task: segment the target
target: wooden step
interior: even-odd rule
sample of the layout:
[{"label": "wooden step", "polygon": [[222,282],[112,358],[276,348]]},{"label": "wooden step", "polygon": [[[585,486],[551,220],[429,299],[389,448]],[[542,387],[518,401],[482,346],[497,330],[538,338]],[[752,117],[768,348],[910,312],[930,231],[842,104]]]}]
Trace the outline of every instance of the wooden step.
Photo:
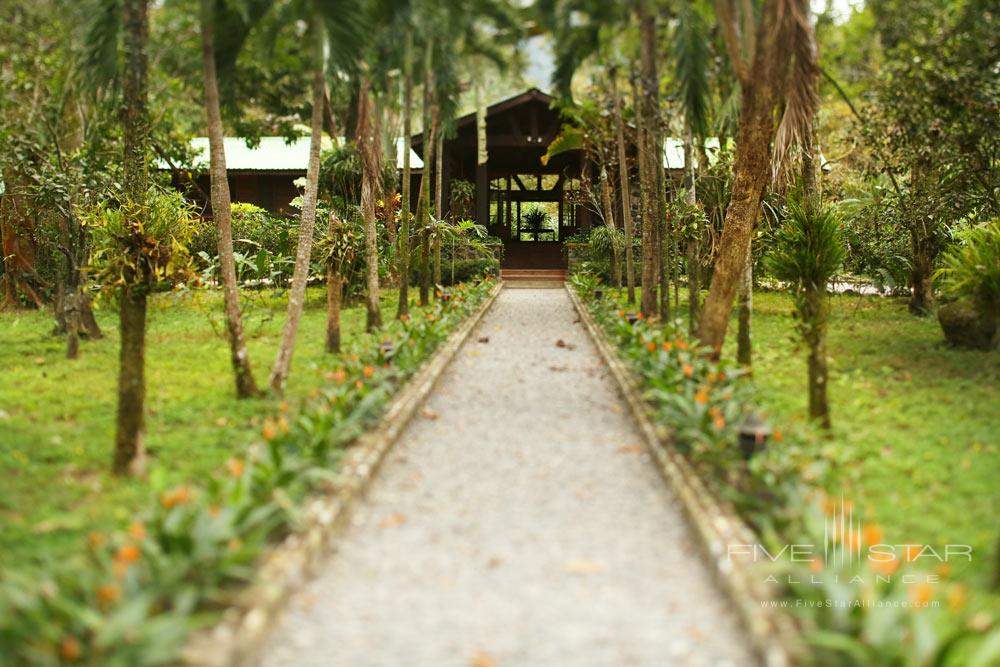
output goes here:
[{"label": "wooden step", "polygon": [[506,281],[564,281],[566,276],[566,271],[561,269],[501,269],[501,278]]}]

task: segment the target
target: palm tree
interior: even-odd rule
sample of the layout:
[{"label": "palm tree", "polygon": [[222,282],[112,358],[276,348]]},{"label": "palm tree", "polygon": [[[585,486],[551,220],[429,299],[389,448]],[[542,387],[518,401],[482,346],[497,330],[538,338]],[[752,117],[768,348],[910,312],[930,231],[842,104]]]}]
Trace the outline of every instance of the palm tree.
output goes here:
[{"label": "palm tree", "polygon": [[283,394],[291,364],[298,327],[304,304],[315,227],[320,157],[324,119],[324,106],[326,90],[326,49],[330,49],[330,58],[336,65],[349,66],[354,63],[365,37],[360,0],[341,0],[321,2],[317,0],[297,0],[291,7],[296,12],[288,12],[287,16],[304,19],[307,23],[313,69],[311,87],[312,91],[311,133],[308,169],[299,226],[296,257],[289,295],[288,307],[280,344],[271,372],[268,384],[273,392],[279,396]]},{"label": "palm tree", "polygon": [[202,58],[205,92],[205,101],[210,149],[211,202],[217,233],[218,251],[227,330],[238,398],[248,398],[258,394],[246,344],[240,309],[238,287],[233,250],[230,191],[228,182],[216,60],[215,33],[218,9],[226,10],[224,5],[220,8],[214,0],[201,0],[201,24]]},{"label": "palm tree", "polygon": [[716,0],[716,12],[731,64],[741,87],[741,106],[731,201],[727,210],[709,294],[705,302],[699,329],[700,341],[713,349],[716,356],[721,353],[733,300],[749,259],[748,251],[752,232],[758,218],[762,196],[771,174],[771,143],[775,133],[774,117],[776,108],[790,88],[789,75],[793,60],[801,51],[795,44],[806,32],[796,26],[808,21],[808,0],[764,0],[758,19],[747,2],[741,14],[733,0]]},{"label": "palm tree", "polygon": [[[128,224],[140,228],[148,182],[147,160],[148,148],[148,12],[147,0],[125,0],[121,6],[124,37],[124,73],[122,86],[123,164],[123,193],[133,216]],[[120,346],[115,449],[113,463],[114,473],[137,475],[144,471],[145,459],[142,438],[144,419],[145,379],[144,373],[147,296],[147,281],[135,280],[123,287],[120,296]],[[141,258],[133,269],[137,272],[145,271]]]},{"label": "palm tree", "polygon": [[839,221],[831,209],[821,211],[813,205],[801,206],[793,203],[788,206],[789,210],[775,243],[775,251],[767,258],[770,271],[777,279],[787,283],[793,296],[801,333],[809,349],[808,360],[809,411],[811,418],[818,420],[824,428],[830,429],[830,413],[828,399],[828,368],[826,352],[826,336],[828,313],[827,284],[842,264],[845,254]]},{"label": "palm tree", "polygon": [[377,238],[375,211],[376,201],[380,192],[383,172],[381,137],[378,120],[378,113],[375,107],[371,89],[371,81],[367,72],[362,72],[359,81],[359,94],[357,140],[359,145],[362,167],[361,210],[364,223],[366,274],[367,279],[366,300],[367,310],[366,331],[373,332],[382,326],[379,296],[379,284]]}]

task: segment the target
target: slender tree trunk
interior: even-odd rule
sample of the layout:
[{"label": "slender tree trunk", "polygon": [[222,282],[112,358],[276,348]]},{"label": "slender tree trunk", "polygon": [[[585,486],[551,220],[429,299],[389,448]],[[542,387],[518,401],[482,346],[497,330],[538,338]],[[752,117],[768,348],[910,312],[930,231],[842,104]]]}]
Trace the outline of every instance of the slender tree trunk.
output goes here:
[{"label": "slender tree trunk", "polygon": [[619,171],[620,193],[622,204],[622,216],[625,245],[625,273],[627,289],[627,301],[630,305],[635,303],[635,278],[633,248],[633,224],[631,212],[631,205],[630,184],[621,97],[618,90],[616,73],[613,69],[610,75],[612,92]]},{"label": "slender tree trunk", "polygon": [[[425,132],[424,154],[423,158],[425,166],[421,180],[417,217],[419,229],[420,247],[420,269],[419,302],[422,307],[429,303],[430,285],[430,242],[429,235],[430,213],[430,198],[431,180],[429,174],[434,163],[434,147],[436,146],[438,126],[436,105],[432,99],[432,95],[429,91],[425,96],[428,121],[425,125],[430,130]],[[428,81],[433,82],[433,72],[428,72]]]},{"label": "slender tree trunk", "polygon": [[241,314],[233,248],[231,216],[231,204],[226,161],[214,47],[214,2],[210,0],[201,0],[202,57],[205,91],[205,101],[210,149],[210,165],[212,210],[217,232],[217,244],[231,362],[235,377],[237,398],[249,398],[258,394],[246,344]]},{"label": "slender tree trunk", "polygon": [[363,74],[360,81],[358,139],[361,146],[362,164],[362,187],[361,206],[365,232],[366,275],[367,279],[366,302],[367,307],[366,330],[371,333],[382,326],[379,296],[379,267],[375,207],[380,188],[382,171],[379,129],[376,110],[371,92],[371,84],[367,74]]},{"label": "slender tree trunk", "polygon": [[140,475],[145,470],[145,455],[142,440],[144,417],[145,384],[144,380],[145,334],[147,303],[146,286],[139,285],[124,287],[120,296],[120,364],[118,394],[117,433],[113,468],[116,474]]},{"label": "slender tree trunk", "polygon": [[[692,337],[696,335],[698,321],[700,310],[700,242],[702,230],[695,216],[694,229],[687,229],[686,256],[685,260],[687,271],[688,295],[689,333]],[[691,130],[688,126],[686,130],[686,139],[684,149],[685,167],[688,173],[688,187],[685,197],[686,204],[690,207],[694,207],[697,202],[696,179]]]},{"label": "slender tree trunk", "polygon": [[739,364],[749,368],[752,364],[752,337],[753,287],[753,267],[751,253],[751,248],[748,247],[746,260],[740,283],[739,292],[737,350],[737,360]]},{"label": "slender tree trunk", "polygon": [[[439,129],[437,136],[435,152],[435,208],[437,220],[443,220],[443,132]],[[435,285],[441,284],[441,257],[442,251],[440,235],[436,234],[434,241],[434,269],[433,280]]]},{"label": "slender tree trunk", "polygon": [[677,249],[673,232],[673,217],[667,212],[665,198],[666,187],[662,162],[662,141],[657,139],[654,145],[660,146],[655,154],[655,159],[651,158],[652,163],[655,168],[657,197],[656,202],[656,207],[658,222],[658,261],[660,292],[660,305],[659,314],[662,321],[670,321],[670,285],[674,284],[675,298],[675,303],[678,298],[676,278],[675,274]]},{"label": "slender tree trunk", "polygon": [[932,282],[934,260],[937,253],[931,235],[923,225],[922,221],[918,221],[911,229],[911,238],[913,259],[910,276],[911,280],[911,297],[908,303],[910,313],[919,316],[925,316],[931,313],[934,307],[933,280]]},{"label": "slender tree trunk", "polygon": [[708,296],[705,301],[699,330],[701,342],[713,349],[717,357],[721,352],[733,302],[743,272],[752,233],[758,219],[761,199],[771,171],[771,157],[770,146],[775,132],[774,113],[780,86],[787,74],[788,56],[787,30],[780,29],[787,21],[780,18],[777,0],[766,0],[757,31],[752,70],[742,82],[742,103],[739,124],[732,193],[723,228],[718,255]]},{"label": "slender tree trunk", "polygon": [[[145,390],[144,377],[146,313],[148,270],[141,262],[120,293],[120,356],[115,448],[112,471],[119,475],[139,475],[144,472],[145,458],[142,440]],[[125,63],[123,82],[123,190],[130,201],[128,215],[142,215],[145,205],[148,177],[146,160],[148,136],[147,97],[148,57],[146,52],[148,40],[148,8],[146,0],[123,0],[123,15]],[[138,237],[139,220],[129,220],[133,237]]]},{"label": "slender tree trunk", "polygon": [[638,0],[636,4],[640,35],[640,74],[642,94],[640,98],[641,122],[640,143],[641,181],[643,221],[643,257],[641,311],[648,317],[655,315],[658,309],[657,282],[661,259],[658,255],[660,223],[658,215],[657,193],[655,163],[659,152],[656,147],[658,133],[658,91],[659,83],[656,71],[656,19],[647,0]]},{"label": "slender tree trunk", "polygon": [[299,323],[304,305],[315,225],[323,122],[323,99],[325,94],[324,51],[324,34],[322,23],[318,18],[314,18],[309,37],[312,41],[312,64],[314,68],[312,87],[311,140],[306,185],[300,219],[295,262],[291,284],[285,323],[280,344],[268,383],[272,391],[279,396],[283,396],[291,364]]},{"label": "slender tree trunk", "polygon": [[411,251],[410,226],[411,188],[411,148],[413,97],[412,56],[412,45],[413,39],[411,30],[407,28],[404,42],[403,75],[404,96],[402,114],[403,136],[403,170],[401,192],[401,206],[398,248],[399,298],[397,309],[397,320],[408,315],[408,308],[410,276],[410,267],[409,263]]},{"label": "slender tree trunk", "polygon": [[803,318],[808,322],[813,322],[806,338],[809,349],[808,360],[809,406],[810,417],[818,421],[823,428],[827,429],[831,427],[830,411],[828,400],[828,373],[826,347],[826,334],[827,322],[825,286],[818,290],[810,290],[805,296],[807,307],[815,317]]},{"label": "slender tree trunk", "polygon": [[[328,261],[327,270],[327,312],[326,351],[330,353],[340,353],[341,345],[340,324],[344,277],[340,272],[341,262],[341,257],[333,257]],[[333,242],[338,236],[341,223],[335,212],[331,209],[328,221],[328,238]]]},{"label": "slender tree trunk", "polygon": [[602,165],[600,173],[603,215],[604,221],[611,235],[611,256],[610,275],[612,286],[618,289],[621,285],[621,275],[619,263],[618,252],[615,245],[616,237],[616,229],[613,214],[613,208],[608,175],[606,168]]}]

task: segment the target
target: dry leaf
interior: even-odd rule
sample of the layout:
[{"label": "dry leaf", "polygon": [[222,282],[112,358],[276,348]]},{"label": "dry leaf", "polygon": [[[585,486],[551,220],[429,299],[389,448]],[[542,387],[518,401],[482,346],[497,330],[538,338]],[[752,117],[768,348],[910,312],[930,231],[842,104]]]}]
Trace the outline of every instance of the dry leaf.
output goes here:
[{"label": "dry leaf", "polygon": [[613,412],[621,414],[622,410],[621,406],[617,405],[612,405],[610,409]]},{"label": "dry leaf", "polygon": [[385,528],[392,528],[400,526],[406,522],[406,515],[402,513],[398,512],[386,516],[381,523],[381,526]]},{"label": "dry leaf", "polygon": [[470,662],[470,667],[496,667],[497,663],[493,657],[487,653],[480,651],[473,656]]},{"label": "dry leaf", "polygon": [[422,416],[427,419],[432,420],[437,420],[439,417],[438,413],[429,407],[425,407],[422,411]]},{"label": "dry leaf", "polygon": [[572,574],[578,574],[583,575],[594,574],[603,571],[604,567],[599,563],[587,560],[578,559],[576,560],[570,560],[565,563],[565,567],[566,571]]},{"label": "dry leaf", "polygon": [[482,336],[478,338],[477,342],[484,344],[488,344],[490,340],[489,336]]},{"label": "dry leaf", "polygon": [[619,448],[619,453],[628,454],[638,454],[642,452],[642,447],[638,445],[627,445]]},{"label": "dry leaf", "polygon": [[568,366],[561,366],[551,365],[550,367],[549,365],[549,370],[555,372],[564,372],[568,370]]},{"label": "dry leaf", "polygon": [[558,339],[556,343],[556,347],[563,348],[569,350],[574,350],[577,346],[574,344],[565,342],[563,339]]}]

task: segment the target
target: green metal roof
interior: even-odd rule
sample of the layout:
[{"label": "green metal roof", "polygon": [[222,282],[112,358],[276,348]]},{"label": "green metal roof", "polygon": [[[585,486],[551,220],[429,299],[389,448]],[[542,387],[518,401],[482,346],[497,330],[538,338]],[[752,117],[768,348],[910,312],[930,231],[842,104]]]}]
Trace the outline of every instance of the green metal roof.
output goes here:
[{"label": "green metal roof", "polygon": [[[278,171],[305,172],[308,164],[310,144],[310,137],[300,137],[289,143],[282,137],[262,137],[257,147],[248,147],[245,139],[238,137],[226,137],[224,141],[227,169],[233,171]],[[195,167],[208,168],[208,137],[197,137],[191,140],[191,146],[197,153],[194,163]],[[397,168],[402,169],[403,139],[399,137],[396,141],[397,149]],[[423,160],[411,149],[411,168],[420,170],[423,166]],[[329,137],[324,137],[322,145],[324,150],[333,148],[333,143]],[[338,138],[338,143],[343,143],[343,138]]]}]

